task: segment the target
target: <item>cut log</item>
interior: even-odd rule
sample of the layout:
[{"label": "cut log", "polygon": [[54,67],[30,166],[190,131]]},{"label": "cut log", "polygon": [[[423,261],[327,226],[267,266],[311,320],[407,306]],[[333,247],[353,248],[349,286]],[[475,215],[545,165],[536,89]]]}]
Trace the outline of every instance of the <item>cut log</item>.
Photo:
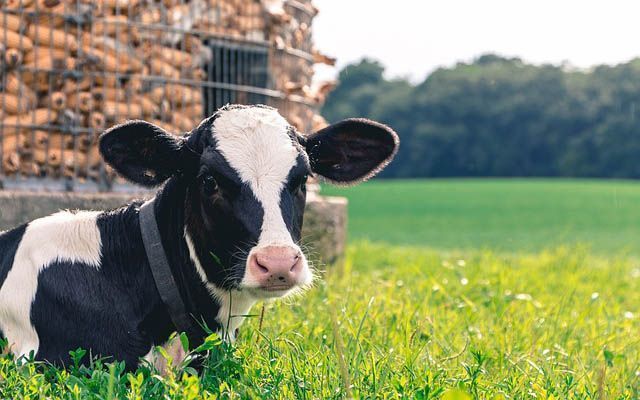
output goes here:
[{"label": "cut log", "polygon": [[96,111],[90,113],[87,117],[87,125],[92,128],[99,132],[100,132],[106,127],[104,114]]},{"label": "cut log", "polygon": [[59,5],[61,5],[62,1],[60,0],[36,0],[32,7],[38,10],[43,11],[48,11],[45,9],[49,9],[54,8]]},{"label": "cut log", "polygon": [[143,117],[142,107],[138,104],[132,103],[123,103],[111,101],[105,101],[102,108],[105,117],[109,120],[116,122],[120,122],[127,119],[134,119]]},{"label": "cut log", "polygon": [[6,116],[0,121],[0,133],[7,135],[14,134],[20,130],[24,129],[33,125],[44,125],[56,119],[58,115],[56,111],[45,108],[41,108],[30,112],[18,115]]},{"label": "cut log", "polygon": [[113,10],[119,10],[126,13],[130,8],[135,8],[138,4],[140,0],[100,0],[96,2],[102,7],[105,8],[109,8]]},{"label": "cut log", "polygon": [[91,49],[87,47],[83,48],[83,52],[92,62],[97,64],[98,68],[110,72],[117,72],[124,73],[129,72],[129,67],[126,63],[122,63],[114,56],[101,50],[97,49]]},{"label": "cut log", "polygon": [[138,96],[133,98],[133,102],[141,105],[143,113],[145,117],[157,117],[160,113],[160,106],[155,102],[146,96]]},{"label": "cut log", "polygon": [[96,47],[85,44],[82,50],[83,54],[94,63],[97,63],[100,69],[103,69],[110,72],[131,73],[136,73],[142,71],[144,64],[131,53],[123,47],[114,48],[110,46],[96,43]]},{"label": "cut log", "polygon": [[6,114],[16,114],[28,112],[36,107],[36,103],[28,96],[19,96],[14,94],[8,93],[4,93],[0,92],[0,109],[4,110]]},{"label": "cut log", "polygon": [[30,147],[28,140],[27,135],[23,133],[17,134],[0,135],[0,141],[2,142],[2,146],[3,154],[7,154],[13,152],[19,154],[23,152]]},{"label": "cut log", "polygon": [[4,90],[4,92],[12,94],[20,97],[24,96],[32,102],[36,102],[36,95],[34,91],[30,88],[20,79],[16,73],[10,73],[5,75],[6,79]]},{"label": "cut log", "polygon": [[[66,21],[65,16],[73,12],[70,8],[70,6],[75,5],[75,1],[73,4],[66,4],[56,0],[50,1],[46,0],[42,1],[40,0],[38,5],[33,5],[28,9],[34,14],[31,14],[31,23],[49,27],[50,28],[63,28]],[[55,5],[48,7],[45,6],[46,3]]]},{"label": "cut log", "polygon": [[60,111],[66,108],[67,103],[66,101],[67,95],[63,92],[59,91],[57,92],[53,92],[47,96],[46,104],[48,104],[53,110]]},{"label": "cut log", "polygon": [[51,47],[61,49],[67,49],[73,52],[77,51],[78,47],[78,42],[74,36],[59,29],[52,29],[47,26],[38,24],[32,24],[27,31],[27,35],[33,42],[33,44]]},{"label": "cut log", "polygon": [[66,51],[63,49],[53,48],[42,46],[34,46],[31,51],[27,52],[24,57],[24,63],[32,63],[36,60],[44,59],[63,60],[70,56],[70,52]]},{"label": "cut log", "polygon": [[32,49],[34,44],[32,40],[28,37],[17,33],[10,30],[0,29],[0,43],[3,43],[6,48],[13,48],[21,50],[25,52]]},{"label": "cut log", "polygon": [[2,171],[4,174],[11,175],[15,174],[20,169],[21,161],[20,157],[18,153],[13,151],[8,152],[3,152],[2,163]]},{"label": "cut log", "polygon": [[133,96],[130,90],[124,88],[104,87],[96,87],[92,93],[94,94],[94,98],[98,98],[103,101],[109,101],[126,102],[131,100]]},{"label": "cut log", "polygon": [[202,104],[199,104],[195,103],[190,105],[185,106],[181,111],[180,109],[180,113],[189,118],[193,120],[198,120],[198,121],[205,117],[204,114],[204,108]]},{"label": "cut log", "polygon": [[196,121],[190,118],[185,116],[178,112],[174,112],[172,116],[172,124],[179,129],[179,132],[188,132],[195,128],[200,121],[200,118]]},{"label": "cut log", "polygon": [[159,59],[157,59],[152,61],[149,65],[151,74],[160,76],[165,77],[176,80],[180,78],[180,71],[170,64]]},{"label": "cut log", "polygon": [[77,64],[76,59],[72,57],[58,58],[38,57],[30,61],[24,63],[24,67],[23,78],[25,82],[28,82],[27,75],[38,71],[46,71],[55,70],[66,71],[76,69]]},{"label": "cut log", "polygon": [[24,25],[24,20],[19,17],[19,16],[5,12],[0,12],[0,30],[7,30],[12,31],[16,33],[19,33]]},{"label": "cut log", "polygon": [[33,0],[5,0],[3,6],[7,9],[13,9],[11,10],[26,8],[32,5],[33,4]]},{"label": "cut log", "polygon": [[69,94],[67,98],[67,107],[72,110],[87,113],[91,112],[94,108],[94,95],[90,92],[79,92]]},{"label": "cut log", "polygon": [[93,88],[97,83],[97,79],[93,79],[92,77],[88,76],[80,80],[75,80],[69,79],[65,80],[61,91],[68,95],[68,94],[91,90],[99,90],[99,88]]},{"label": "cut log", "polygon": [[[156,45],[152,47],[151,51],[151,55],[158,57],[164,61],[179,69],[186,68],[184,67],[191,68],[193,60],[193,57],[191,53],[176,49]],[[151,61],[152,64],[155,61]]]},{"label": "cut log", "polygon": [[29,133],[25,134],[26,140],[29,147],[33,148],[37,148],[41,149],[46,148],[49,142],[49,136],[50,132],[42,130],[34,130]]},{"label": "cut log", "polygon": [[124,15],[112,15],[104,17],[103,19],[96,20],[92,27],[92,35],[101,36],[105,35],[110,36],[115,36],[117,32],[119,34],[128,31],[128,17]]},{"label": "cut log", "polygon": [[139,17],[140,21],[143,25],[152,25],[160,23],[162,18],[161,9],[157,7],[152,8],[143,9]]},{"label": "cut log", "polygon": [[148,72],[143,74],[131,75],[126,83],[126,90],[128,90],[132,93],[136,93],[141,92],[146,83],[148,76]]},{"label": "cut log", "polygon": [[188,86],[176,84],[167,84],[167,85],[154,88],[150,93],[150,98],[158,103],[164,99],[168,99],[173,104],[185,104],[202,103],[202,95],[201,90]]},{"label": "cut log", "polygon": [[33,153],[33,161],[39,165],[59,166],[62,159],[62,150],[58,148],[50,148],[48,149],[35,149]]},{"label": "cut log", "polygon": [[175,135],[181,133],[181,130],[170,122],[165,121],[158,119],[149,119],[149,122],[165,130],[166,131]]},{"label": "cut log", "polygon": [[314,50],[312,54],[314,63],[318,63],[325,64],[330,66],[334,66],[336,63],[336,59],[337,58],[328,56],[316,50]]},{"label": "cut log", "polygon": [[50,149],[54,149],[73,150],[75,146],[79,152],[84,152],[88,151],[91,141],[86,134],[76,136],[75,139],[71,134],[59,132],[52,132],[48,138],[48,145]]}]

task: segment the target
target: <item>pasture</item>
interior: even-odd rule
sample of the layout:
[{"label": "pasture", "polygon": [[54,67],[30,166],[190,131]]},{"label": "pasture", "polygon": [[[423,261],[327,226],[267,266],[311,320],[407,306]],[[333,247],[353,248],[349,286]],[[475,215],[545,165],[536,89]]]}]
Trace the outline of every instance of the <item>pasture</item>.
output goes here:
[{"label": "pasture", "polygon": [[531,252],[566,244],[577,244],[587,246],[595,252],[603,254],[618,253],[640,254],[640,184],[634,181],[541,179],[461,179],[457,180],[380,180],[349,188],[323,187],[323,194],[349,197],[350,202],[349,231],[351,239],[365,239],[393,244],[407,244],[438,249],[490,249],[502,252]]},{"label": "pasture", "polygon": [[191,369],[178,367],[165,378],[144,367],[133,373],[124,373],[121,365],[102,361],[85,368],[79,364],[66,371],[32,363],[18,366],[7,356],[0,358],[0,398],[192,399],[207,398],[402,398],[460,400],[473,399],[636,399],[640,397],[640,265],[636,256],[640,234],[640,186],[627,182],[555,181],[451,181],[374,182],[358,188],[326,189],[324,193],[347,194],[351,201],[351,243],[343,268],[326,267],[327,273],[308,294],[280,303],[266,303],[261,319],[262,303],[255,306],[234,347],[221,344],[214,336],[208,343],[211,355],[205,373],[199,378]]}]

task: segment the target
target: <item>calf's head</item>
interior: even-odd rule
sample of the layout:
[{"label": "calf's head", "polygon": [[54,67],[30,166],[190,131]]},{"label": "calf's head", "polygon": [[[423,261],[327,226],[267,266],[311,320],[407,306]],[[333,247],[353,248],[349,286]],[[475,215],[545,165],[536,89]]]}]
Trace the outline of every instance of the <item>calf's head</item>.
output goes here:
[{"label": "calf's head", "polygon": [[335,184],[353,184],[373,176],[391,160],[397,151],[398,137],[390,128],[378,123],[362,119],[345,120],[306,136],[299,135],[275,109],[264,106],[228,106],[221,109],[183,137],[176,137],[147,122],[133,121],[111,128],[101,136],[100,149],[106,161],[125,178],[147,187],[157,186],[170,179],[180,183],[186,192],[184,204],[174,204],[184,208],[185,236],[191,251],[197,253],[199,273],[210,285],[227,290],[234,289],[248,291],[256,297],[279,297],[312,283],[312,275],[305,255],[299,246],[306,196],[306,183],[309,175],[318,175]]}]

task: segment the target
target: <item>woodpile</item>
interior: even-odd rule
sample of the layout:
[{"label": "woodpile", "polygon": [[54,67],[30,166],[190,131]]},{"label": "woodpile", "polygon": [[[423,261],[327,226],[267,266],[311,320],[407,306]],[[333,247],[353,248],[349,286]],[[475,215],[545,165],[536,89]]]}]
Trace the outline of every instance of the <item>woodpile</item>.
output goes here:
[{"label": "woodpile", "polygon": [[[315,112],[331,88],[331,83],[317,85],[312,82],[314,63],[331,64],[336,61],[314,50],[311,35],[311,22],[317,11],[309,0],[7,0],[0,11],[0,125],[1,175],[23,174],[28,176],[71,177],[83,179],[111,178],[113,173],[101,165],[96,139],[106,127],[131,119],[146,119],[178,135],[191,130],[218,104],[208,104],[204,95],[208,82],[216,82],[217,76],[207,76],[207,71],[224,61],[216,59],[209,46],[212,40],[234,43],[269,44],[269,86],[282,94],[266,101],[279,108],[302,133],[327,123]],[[226,101],[241,102],[250,99],[241,87],[253,85],[246,82],[225,81],[236,94]],[[242,60],[228,61],[240,69]]]}]

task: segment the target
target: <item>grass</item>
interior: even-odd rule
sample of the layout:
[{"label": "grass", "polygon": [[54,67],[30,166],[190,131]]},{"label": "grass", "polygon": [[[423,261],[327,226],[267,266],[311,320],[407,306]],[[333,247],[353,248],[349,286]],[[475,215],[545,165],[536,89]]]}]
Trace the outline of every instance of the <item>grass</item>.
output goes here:
[{"label": "grass", "polygon": [[465,180],[450,180],[375,181],[351,188],[323,187],[323,194],[346,196],[350,202],[350,236],[355,239],[366,239],[394,244],[406,244],[441,249],[490,249],[498,251],[519,251],[532,252],[564,244],[580,244],[589,246],[594,252],[602,254],[626,252],[640,256],[640,184],[632,181],[546,180]]},{"label": "grass", "polygon": [[212,336],[207,343],[208,363],[202,376],[186,366],[176,366],[167,377],[144,366],[134,373],[124,373],[122,364],[97,361],[84,367],[89,355],[79,350],[73,353],[78,362],[66,371],[33,362],[18,364],[9,356],[0,356],[0,398],[133,399],[355,398],[468,400],[473,399],[640,399],[640,257],[640,185],[631,182],[562,180],[443,180],[394,182],[378,181],[347,189],[324,189],[324,193],[346,195],[350,198],[350,234],[352,238],[344,268],[331,268],[317,286],[302,297],[265,305],[263,323],[258,320],[262,305],[256,306],[233,347]]},{"label": "grass", "polygon": [[166,398],[185,399],[208,398],[328,398],[505,399],[636,399],[640,397],[640,320],[637,309],[640,302],[640,268],[634,259],[614,256],[601,257],[579,247],[564,247],[531,255],[502,255],[486,251],[451,252],[359,242],[350,247],[344,271],[331,270],[324,281],[304,296],[287,303],[267,303],[262,330],[256,316],[244,324],[235,349],[212,343],[209,368],[200,379],[189,368],[163,378],[145,368],[130,374],[122,373],[120,365],[97,364],[89,368],[73,366],[68,372],[30,363],[18,367],[9,357],[0,358],[0,398]]}]

